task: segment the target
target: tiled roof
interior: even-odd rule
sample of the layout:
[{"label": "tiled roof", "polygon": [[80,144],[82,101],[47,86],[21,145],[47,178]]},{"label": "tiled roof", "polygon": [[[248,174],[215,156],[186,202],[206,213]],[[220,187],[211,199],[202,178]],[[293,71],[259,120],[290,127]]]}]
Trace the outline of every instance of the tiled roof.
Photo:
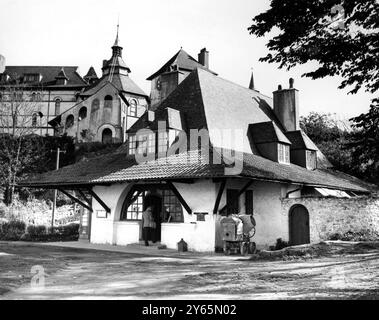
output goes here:
[{"label": "tiled roof", "polygon": [[74,85],[80,85],[85,87],[86,83],[78,73],[78,66],[6,66],[4,73],[8,74],[13,80],[15,76],[20,77],[26,74],[41,74],[42,78],[41,82],[35,84],[41,84],[54,86],[56,79],[63,67],[66,75],[68,79],[67,86]]},{"label": "tiled roof", "polygon": [[98,77],[94,68],[92,67],[94,66],[91,66],[88,71],[86,75],[84,76],[85,80],[86,78],[90,78],[97,79]]},{"label": "tiled roof", "polygon": [[[179,110],[185,120],[186,128],[193,129],[198,129],[207,128],[210,134],[210,138],[212,142],[216,141],[217,137],[211,133],[224,129],[237,130],[242,130],[243,136],[243,142],[242,151],[259,155],[259,153],[255,146],[250,144],[247,133],[250,124],[266,122],[273,122],[276,126],[277,131],[284,130],[282,125],[275,115],[272,108],[273,102],[271,98],[255,90],[249,89],[217,76],[203,69],[197,68],[188,75],[170,95],[155,108],[156,112],[156,119],[160,121],[161,110],[167,108],[171,108]],[[321,168],[327,168],[332,166],[319,149],[317,151],[317,165]],[[140,119],[130,129],[132,132],[141,127],[145,119]],[[222,144],[220,147],[231,147]]]},{"label": "tiled roof", "polygon": [[130,73],[131,71],[124,61],[121,56],[113,56],[103,65],[102,69],[104,70],[106,69],[110,69],[113,67],[119,67],[125,69]]},{"label": "tiled roof", "polygon": [[277,126],[273,121],[267,121],[269,122],[264,122],[252,124],[249,125],[249,131],[252,135],[253,142],[257,144],[273,142],[279,142],[287,144],[291,144],[291,143],[284,134]]},{"label": "tiled roof", "polygon": [[[123,92],[135,94],[141,96],[147,97],[148,95],[127,75],[115,73],[112,77],[111,82],[118,90]],[[86,96],[90,96],[97,92],[109,79],[109,75],[105,75],[81,94],[81,95]]]},{"label": "tiled roof", "polygon": [[170,67],[175,66],[176,66],[180,69],[184,70],[191,71],[197,68],[205,69],[215,74],[213,71],[211,71],[205,67],[201,64],[195,59],[182,49],[181,49],[171,58],[157,71],[153,74],[147,78],[147,80],[151,80],[153,79],[158,75],[164,72],[170,71]]},{"label": "tiled roof", "polygon": [[317,147],[307,135],[301,130],[296,130],[298,131],[294,131],[286,132],[285,134],[291,142],[292,143],[291,148],[292,150],[300,149],[317,150]]},{"label": "tiled roof", "polygon": [[[206,159],[195,150],[174,155],[168,157],[137,164],[134,156],[128,156],[124,153],[117,152],[83,161],[60,169],[56,171],[52,171],[32,177],[19,183],[20,186],[45,187],[104,184],[145,180],[155,180],[195,178],[234,177],[244,177],[268,181],[294,183],[303,185],[316,186],[361,192],[367,192],[366,188],[350,179],[326,170],[315,170],[311,171],[296,165],[285,165],[251,154],[243,153],[243,171],[238,175],[225,175],[225,164],[209,164]],[[211,152],[209,158],[213,159]]]}]

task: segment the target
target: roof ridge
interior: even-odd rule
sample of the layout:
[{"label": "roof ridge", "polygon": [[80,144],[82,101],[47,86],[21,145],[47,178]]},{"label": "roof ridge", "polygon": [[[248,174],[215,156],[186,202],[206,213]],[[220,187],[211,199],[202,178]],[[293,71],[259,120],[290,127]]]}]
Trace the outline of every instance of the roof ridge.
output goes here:
[{"label": "roof ridge", "polygon": [[221,77],[218,75],[216,75],[213,73],[208,69],[200,68],[201,67],[197,67],[195,68],[206,72],[209,73],[214,76],[222,80],[223,80],[248,91],[251,91],[256,93],[260,95],[269,99],[273,100],[273,98],[265,94],[264,94],[257,90],[250,89],[247,87],[245,87],[240,84],[234,82],[225,78]]}]

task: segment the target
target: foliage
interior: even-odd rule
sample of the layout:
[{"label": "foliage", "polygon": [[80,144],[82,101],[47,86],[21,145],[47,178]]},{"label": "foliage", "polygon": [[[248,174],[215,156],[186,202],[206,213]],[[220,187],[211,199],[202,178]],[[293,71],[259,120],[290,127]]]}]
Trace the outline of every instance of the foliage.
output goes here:
[{"label": "foliage", "polygon": [[105,144],[101,142],[86,142],[84,143],[80,143],[76,145],[75,156],[77,160],[87,157],[98,156],[96,155],[106,154],[115,150],[121,145],[121,143],[111,144]]},{"label": "foliage", "polygon": [[289,243],[287,241],[283,241],[282,238],[278,238],[275,245],[274,250],[280,250],[289,246]]},{"label": "foliage", "polygon": [[[321,121],[322,127],[328,128],[328,132],[321,132],[318,127],[313,128],[322,135],[319,138],[319,146],[326,154],[329,149],[329,157],[334,164],[338,163],[338,168],[345,171],[351,163],[355,171],[367,179],[379,183],[379,137],[378,133],[379,113],[379,100],[376,95],[379,88],[379,38],[378,34],[379,26],[379,2],[375,0],[327,0],[323,1],[315,0],[302,1],[282,0],[272,0],[270,9],[253,18],[253,23],[248,29],[251,34],[261,37],[272,31],[276,32],[266,44],[270,52],[259,60],[271,63],[279,63],[279,67],[289,69],[297,65],[313,61],[314,70],[302,75],[314,79],[323,78],[327,76],[340,76],[342,80],[339,88],[349,88],[349,93],[354,94],[364,87],[366,91],[374,94],[370,111],[352,119],[354,131],[347,141],[345,134],[341,137],[336,129]],[[336,149],[343,152],[340,155],[333,151],[330,142],[333,135],[337,135]],[[347,161],[343,161],[342,155],[347,157]],[[349,149],[348,155],[345,147]]]},{"label": "foliage", "polygon": [[22,235],[21,240],[26,241],[42,241],[46,242],[53,241],[74,241],[78,240],[79,236],[79,224],[75,223],[72,223],[67,225],[55,227],[46,229],[45,225],[34,226],[32,225],[28,226],[26,233]]},{"label": "foliage", "polygon": [[356,130],[353,132],[349,146],[353,148],[352,157],[354,160],[354,165],[359,168],[359,171],[363,173],[366,178],[377,183],[379,182],[379,99],[375,99],[368,113],[351,119],[353,122],[353,126]]},{"label": "foliage", "polygon": [[33,225],[29,225],[26,230],[29,235],[32,236],[37,236],[46,234],[46,226],[42,225],[36,225],[38,226]]},{"label": "foliage", "polygon": [[0,225],[0,240],[11,241],[19,240],[25,231],[25,226],[26,228],[25,222],[16,220],[12,220],[8,222],[2,222]]},{"label": "foliage", "polygon": [[364,230],[356,231],[348,231],[342,234],[341,233],[337,233],[331,234],[328,238],[328,240],[332,240],[353,241],[376,241],[379,239],[379,235],[378,233],[371,230],[365,229]]},{"label": "foliage", "polygon": [[326,114],[311,112],[305,117],[300,117],[300,127],[310,138],[327,158],[336,169],[349,174],[359,175],[363,177],[365,176],[360,175],[358,171],[353,169],[352,162],[352,149],[347,147],[346,144],[350,142],[350,133],[347,129],[342,129],[340,125],[333,119],[331,114]]},{"label": "foliage", "polygon": [[379,42],[378,32],[379,24],[379,4],[377,0],[327,0],[323,1],[315,0],[302,1],[284,0],[271,0],[271,9],[253,18],[253,23],[248,29],[250,33],[259,37],[263,36],[275,28],[279,33],[270,39],[267,45],[270,52],[259,61],[280,63],[280,67],[292,68],[296,65],[305,63],[314,60],[318,63],[316,69],[304,75],[315,79],[337,75],[343,78],[340,88],[352,86],[351,93],[355,93],[364,85],[367,91],[373,93],[379,89],[379,66],[378,62]]},{"label": "foliage", "polygon": [[[54,152],[59,147],[67,152],[60,155],[60,165],[62,166],[70,164],[74,162],[74,146],[73,139],[67,136],[59,137],[31,135],[27,135],[22,137],[17,137],[10,134],[2,134],[0,138],[0,185],[5,188],[5,202],[9,204],[13,197],[10,191],[13,184],[24,178],[29,174],[39,173],[55,169],[56,161],[56,152]],[[30,191],[23,189],[20,195],[27,199]]]}]

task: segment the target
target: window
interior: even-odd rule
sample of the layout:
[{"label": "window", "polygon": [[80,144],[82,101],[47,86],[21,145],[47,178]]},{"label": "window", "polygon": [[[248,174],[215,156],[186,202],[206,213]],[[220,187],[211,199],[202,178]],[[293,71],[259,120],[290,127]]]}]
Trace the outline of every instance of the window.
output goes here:
[{"label": "window", "polygon": [[175,195],[172,190],[164,189],[166,190],[162,190],[163,204],[163,221],[166,222],[183,222],[183,216],[182,207],[180,202]]},{"label": "window", "polygon": [[87,116],[87,108],[84,106],[80,108],[79,113],[79,120],[82,120],[86,118]]},{"label": "window", "polygon": [[129,155],[135,154],[136,152],[136,136],[134,135],[129,135],[128,142],[128,151]]},{"label": "window", "polygon": [[245,206],[246,214],[253,214],[253,190],[246,190],[245,195]]},{"label": "window", "polygon": [[227,189],[227,214],[238,214],[240,210],[239,205],[239,199],[238,195],[239,191],[235,189]]},{"label": "window", "polygon": [[38,74],[24,74],[24,82],[39,82],[40,80],[40,75]]},{"label": "window", "polygon": [[289,164],[290,162],[290,149],[289,145],[287,145],[279,143],[278,146],[278,162],[282,163],[286,163]]},{"label": "window", "polygon": [[137,152],[138,154],[155,153],[155,133],[150,133],[152,134],[145,135],[141,135],[140,134],[137,148]]},{"label": "window", "polygon": [[[123,219],[130,220],[140,220],[142,219],[143,207],[143,203],[145,192],[141,192],[141,193],[133,203],[128,206],[126,213],[126,218],[124,215]],[[138,191],[135,191],[133,195],[134,198],[138,193]]]},{"label": "window", "polygon": [[61,101],[60,99],[56,99],[55,102],[55,115],[59,115],[60,113],[60,107]]},{"label": "window", "polygon": [[158,153],[166,153],[168,149],[168,134],[165,130],[164,132],[158,132]]},{"label": "window", "polygon": [[104,108],[112,108],[112,103],[113,99],[112,96],[108,95],[106,97],[105,95],[104,102]]},{"label": "window", "polygon": [[156,81],[156,88],[157,90],[161,90],[161,80],[158,78]]},{"label": "window", "polygon": [[23,99],[23,92],[15,91],[12,94],[12,99],[15,101],[22,101]]},{"label": "window", "polygon": [[66,129],[72,127],[74,124],[74,117],[71,113],[71,115],[67,116],[66,121],[66,126],[65,124]]},{"label": "window", "polygon": [[31,101],[36,101],[36,94],[34,91],[31,95]]},{"label": "window", "polygon": [[99,109],[99,105],[100,105],[99,99],[94,99],[92,102],[91,109],[91,113],[95,112]]},{"label": "window", "polygon": [[[158,198],[158,202],[161,206],[160,211],[161,221],[166,223],[175,222],[184,222],[183,214],[183,210],[180,202],[172,191],[164,186],[160,189],[156,190],[157,195],[152,197]],[[143,210],[152,201],[157,201],[150,198],[148,191],[149,188],[147,186],[146,190],[136,189],[131,196],[126,198],[123,204],[121,211],[120,220],[142,220],[142,216]],[[130,204],[131,199],[135,201]]]},{"label": "window", "polygon": [[33,113],[32,118],[32,127],[36,127],[37,125],[37,114],[35,113]]},{"label": "window", "polygon": [[306,150],[306,167],[309,169],[315,169],[316,167],[316,151],[308,150]]},{"label": "window", "polygon": [[128,115],[133,117],[137,117],[137,101],[134,99],[132,99],[129,103],[128,111]]}]

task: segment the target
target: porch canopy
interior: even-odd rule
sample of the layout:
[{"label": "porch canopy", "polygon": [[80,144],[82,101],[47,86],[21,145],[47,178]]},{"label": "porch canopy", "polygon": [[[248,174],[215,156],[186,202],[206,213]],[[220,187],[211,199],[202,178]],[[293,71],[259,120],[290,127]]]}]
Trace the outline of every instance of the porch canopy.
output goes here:
[{"label": "porch canopy", "polygon": [[35,175],[17,183],[21,187],[45,188],[75,190],[91,188],[95,185],[109,185],[115,183],[143,181],[177,181],[189,179],[214,178],[241,178],[294,184],[298,185],[351,191],[359,193],[370,193],[369,189],[361,180],[331,169],[321,169],[309,170],[293,164],[281,164],[256,155],[246,153],[242,153],[242,168],[239,174],[227,174],[225,169],[232,166],[223,160],[227,157],[221,157],[221,163],[212,163],[213,157],[211,151],[207,158],[198,150],[189,151],[141,163],[137,163],[134,155],[127,155],[121,147],[120,150],[106,155],[84,160],[57,170]]}]

